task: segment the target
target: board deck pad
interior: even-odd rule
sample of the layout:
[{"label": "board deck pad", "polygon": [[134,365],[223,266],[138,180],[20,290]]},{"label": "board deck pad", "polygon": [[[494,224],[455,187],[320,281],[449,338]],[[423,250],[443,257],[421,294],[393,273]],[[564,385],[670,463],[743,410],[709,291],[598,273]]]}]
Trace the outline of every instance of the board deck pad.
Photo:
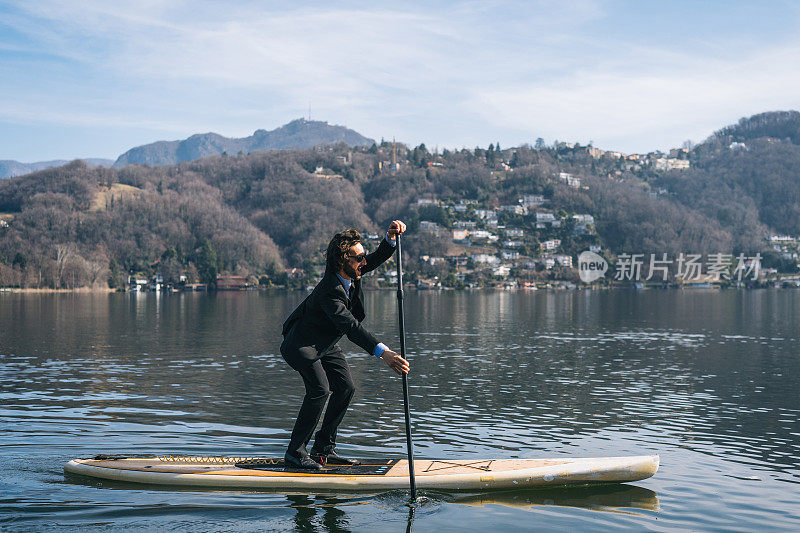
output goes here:
[{"label": "board deck pad", "polygon": [[286,472],[301,473],[323,475],[341,475],[354,476],[377,475],[384,475],[400,460],[396,459],[358,459],[360,465],[325,465],[322,471],[317,472],[310,470],[297,468],[290,466],[286,466],[284,459],[270,458],[253,458],[240,461],[235,463],[235,467],[245,469],[251,469],[278,472]]}]

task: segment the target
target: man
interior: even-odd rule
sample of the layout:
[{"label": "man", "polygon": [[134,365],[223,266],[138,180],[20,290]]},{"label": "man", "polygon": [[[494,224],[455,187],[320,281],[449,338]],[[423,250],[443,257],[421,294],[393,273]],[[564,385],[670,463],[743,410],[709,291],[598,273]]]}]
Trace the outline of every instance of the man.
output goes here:
[{"label": "man", "polygon": [[[335,450],[337,429],[345,414],[355,390],[343,352],[337,343],[344,335],[367,352],[384,360],[397,374],[409,372],[409,363],[397,353],[389,349],[361,325],[365,315],[361,282],[361,276],[377,267],[391,257],[396,246],[396,236],[405,232],[406,226],[401,220],[395,220],[390,224],[385,238],[374,253],[366,254],[358,230],[350,229],[337,233],[330,242],[326,255],[326,270],[324,276],[311,293],[291,314],[283,324],[281,354],[288,364],[302,376],[306,391],[285,456],[287,466],[311,470],[322,470],[321,463],[356,465],[357,461],[339,456]],[[329,396],[328,406],[310,454],[306,447],[312,436]]]}]

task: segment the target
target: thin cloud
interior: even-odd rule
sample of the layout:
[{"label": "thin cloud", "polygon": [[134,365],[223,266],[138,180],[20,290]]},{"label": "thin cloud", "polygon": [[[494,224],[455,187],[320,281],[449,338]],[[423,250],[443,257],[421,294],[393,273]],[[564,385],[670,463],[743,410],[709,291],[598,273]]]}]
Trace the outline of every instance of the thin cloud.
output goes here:
[{"label": "thin cloud", "polygon": [[185,127],[182,123],[178,129],[173,122],[163,122],[144,119],[135,119],[126,114],[115,114],[110,112],[90,113],[83,111],[72,112],[68,111],[50,110],[43,114],[41,107],[11,102],[13,103],[0,103],[0,119],[8,122],[24,124],[33,124],[40,123],[49,124],[56,123],[66,125],[106,128],[111,124],[124,127],[149,129],[167,133],[184,134]]},{"label": "thin cloud", "polygon": [[150,128],[159,135],[173,134],[177,137],[209,130],[232,136],[248,135],[256,128],[272,128],[305,112],[310,102],[314,116],[350,126],[367,135],[455,147],[501,140],[506,147],[537,138],[594,141],[596,145],[633,152],[663,148],[689,137],[697,139],[743,115],[771,109],[797,107],[792,88],[797,85],[798,45],[794,40],[765,49],[750,38],[746,51],[737,52],[708,36],[688,42],[648,46],[626,36],[624,28],[613,26],[616,14],[606,2],[460,2],[364,8],[355,4],[338,7],[286,7],[255,2],[234,2],[222,9],[218,3],[201,1],[117,3],[89,0],[77,4],[49,1],[11,4],[2,23],[25,40],[0,39],[0,53],[26,51],[33,57],[26,72],[16,62],[0,67],[7,83],[0,87],[0,98],[15,105],[0,106],[0,117],[6,121],[100,126]]},{"label": "thin cloud", "polygon": [[791,45],[728,61],[704,61],[676,56],[656,64],[646,62],[644,57],[628,57],[630,61],[641,66],[636,73],[625,67],[617,72],[605,66],[541,83],[533,83],[494,90],[475,90],[467,106],[474,112],[481,113],[487,121],[503,128],[537,131],[551,139],[595,141],[595,145],[602,144],[643,151],[676,144],[689,136],[699,141],[710,133],[709,123],[714,130],[731,121],[730,109],[740,109],[734,116],[797,105],[795,88],[800,80],[799,60],[800,46]]}]

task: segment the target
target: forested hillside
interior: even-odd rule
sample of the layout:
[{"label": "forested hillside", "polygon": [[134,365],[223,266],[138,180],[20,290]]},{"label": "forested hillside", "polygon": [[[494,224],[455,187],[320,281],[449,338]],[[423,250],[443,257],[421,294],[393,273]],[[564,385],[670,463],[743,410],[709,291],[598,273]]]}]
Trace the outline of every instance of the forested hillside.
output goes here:
[{"label": "forested hillside", "polygon": [[626,155],[563,143],[502,149],[496,146],[431,154],[424,145],[413,148],[387,143],[355,148],[340,144],[305,150],[259,151],[248,154],[214,156],[175,165],[151,167],[133,165],[120,169],[92,168],[81,162],[0,181],[0,286],[48,287],[121,286],[129,273],[145,276],[158,274],[175,283],[179,277],[210,282],[221,272],[243,275],[264,283],[286,283],[289,268],[294,283],[305,284],[320,273],[323,248],[335,230],[353,226],[368,234],[379,234],[391,218],[402,217],[411,225],[407,240],[409,279],[435,278],[449,285],[486,284],[510,276],[521,280],[573,276],[565,259],[595,245],[611,260],[619,253],[751,253],[763,250],[769,233],[800,235],[800,148],[797,143],[797,112],[764,114],[721,131],[693,149],[673,154]]},{"label": "forested hillside", "polygon": [[[36,171],[54,167],[63,166],[70,161],[64,160],[41,161],[30,163],[24,163],[13,160],[0,160],[0,179],[27,174]],[[91,166],[98,166],[109,167],[113,165],[114,161],[100,158],[87,158],[84,161]]]},{"label": "forested hillside", "polygon": [[736,235],[745,235],[748,239],[742,244],[752,249],[755,245],[752,238],[761,236],[752,231],[760,223],[779,233],[794,235],[800,234],[800,113],[793,111],[760,114],[719,131],[692,152],[692,168],[684,172],[671,172],[656,180],[658,184],[674,192],[678,201],[717,220]]}]

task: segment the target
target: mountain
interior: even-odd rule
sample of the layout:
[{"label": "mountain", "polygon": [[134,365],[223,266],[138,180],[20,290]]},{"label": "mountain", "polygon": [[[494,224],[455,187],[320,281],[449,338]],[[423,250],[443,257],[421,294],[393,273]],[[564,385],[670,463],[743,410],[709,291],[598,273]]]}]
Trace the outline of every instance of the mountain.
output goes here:
[{"label": "mountain", "polygon": [[370,146],[375,142],[344,126],[331,125],[326,122],[298,119],[272,131],[256,130],[252,136],[241,138],[228,138],[215,133],[196,134],[184,140],[178,141],[161,141],[133,148],[121,155],[114,164],[114,168],[120,168],[130,164],[139,164],[151,166],[174,164],[226,153],[233,156],[241,152],[245,154],[260,150],[305,149],[322,144],[332,144],[342,142],[350,146]]},{"label": "mountain", "polygon": [[[13,160],[0,160],[0,179],[22,175],[50,168],[62,166],[70,161],[65,160],[59,160],[45,161],[30,163],[23,163]],[[95,166],[110,167],[114,162],[113,160],[98,158],[85,158],[84,161],[90,166]]]}]

